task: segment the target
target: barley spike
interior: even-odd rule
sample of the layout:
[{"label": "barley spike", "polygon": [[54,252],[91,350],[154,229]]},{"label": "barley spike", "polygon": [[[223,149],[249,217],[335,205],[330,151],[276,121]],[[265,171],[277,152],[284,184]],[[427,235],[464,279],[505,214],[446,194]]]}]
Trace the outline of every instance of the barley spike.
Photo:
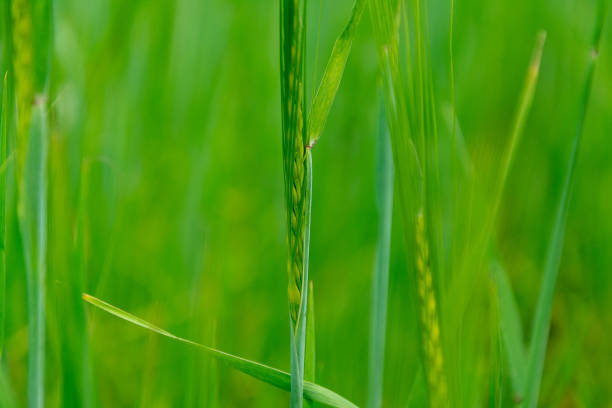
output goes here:
[{"label": "barley spike", "polygon": [[297,322],[300,306],[303,285],[302,276],[304,265],[304,224],[306,205],[306,168],[305,164],[306,152],[303,101],[304,94],[303,67],[303,43],[304,39],[303,8],[301,0],[283,0],[281,12],[282,34],[281,54],[283,119],[283,148],[287,217],[288,262],[287,266],[288,274],[288,299],[291,318],[294,324]]},{"label": "barley spike", "polygon": [[11,3],[11,11],[13,27],[14,63],[14,74],[18,116],[17,127],[18,172],[20,172],[24,157],[28,131],[34,97],[33,72],[32,18],[30,4],[27,0],[13,0]]},{"label": "barley spike", "polygon": [[447,385],[444,370],[444,362],[440,339],[440,328],[432,277],[429,261],[429,248],[423,213],[421,210],[416,216],[416,259],[417,285],[421,319],[422,346],[426,376],[429,388],[430,406],[435,408],[448,406]]}]

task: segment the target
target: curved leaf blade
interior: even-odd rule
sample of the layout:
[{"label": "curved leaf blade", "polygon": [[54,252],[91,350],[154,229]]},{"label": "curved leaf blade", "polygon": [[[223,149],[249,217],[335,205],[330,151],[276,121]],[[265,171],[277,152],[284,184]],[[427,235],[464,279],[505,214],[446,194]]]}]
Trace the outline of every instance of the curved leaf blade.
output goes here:
[{"label": "curved leaf blade", "polygon": [[510,376],[514,393],[517,398],[522,396],[527,363],[526,348],[525,350],[523,331],[518,308],[511,286],[509,279],[505,270],[497,261],[492,261],[490,266],[496,286],[498,309],[499,307],[499,321],[509,368]]},{"label": "curved leaf blade", "polygon": [[[177,336],[147,321],[129,313],[100,299],[87,294],[82,294],[83,300],[104,311],[131,323],[169,338],[198,348],[211,356],[252,377],[289,392],[291,388],[291,378],[290,374],[272,367],[224,352],[220,350]],[[338,394],[320,385],[304,381],[304,397],[308,399],[326,404],[333,407],[342,408],[356,408],[357,406]]]},{"label": "curved leaf blade", "polygon": [[377,158],[376,191],[377,205],[379,214],[377,246],[373,271],[371,294],[369,361],[368,407],[372,408],[382,406],[383,378],[388,297],[389,275],[389,262],[390,252],[394,180],[393,173],[393,162],[390,141],[390,137],[387,125],[383,99],[381,98],[379,113],[379,120],[377,140]]}]

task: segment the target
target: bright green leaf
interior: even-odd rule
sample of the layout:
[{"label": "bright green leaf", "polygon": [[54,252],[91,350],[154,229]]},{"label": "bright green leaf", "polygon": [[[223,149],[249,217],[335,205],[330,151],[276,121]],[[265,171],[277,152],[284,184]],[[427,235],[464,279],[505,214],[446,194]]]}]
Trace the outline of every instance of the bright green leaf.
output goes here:
[{"label": "bright green leaf", "polygon": [[[196,347],[213,357],[242,372],[259,380],[287,391],[291,390],[291,377],[288,373],[266,365],[229,354],[224,352],[175,335],[123,310],[92,296],[87,294],[83,294],[83,299],[89,303],[105,311],[131,323],[164,336]],[[319,385],[306,381],[303,387],[304,397],[316,401],[335,407],[342,408],[353,408],[357,406],[330,390]]]},{"label": "bright green leaf", "polygon": [[510,375],[514,393],[518,396],[522,396],[526,367],[526,350],[524,344],[524,337],[518,309],[507,274],[503,268],[497,262],[493,262],[491,267],[497,290],[499,314],[501,330],[506,352]]}]

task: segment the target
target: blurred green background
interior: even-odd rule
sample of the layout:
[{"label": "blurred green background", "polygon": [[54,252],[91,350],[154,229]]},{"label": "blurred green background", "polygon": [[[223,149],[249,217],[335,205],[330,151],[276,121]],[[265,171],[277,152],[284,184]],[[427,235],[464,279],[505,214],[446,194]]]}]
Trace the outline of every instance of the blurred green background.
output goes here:
[{"label": "blurred green background", "polygon": [[[288,405],[288,394],[224,367],[218,367],[218,391],[210,390],[210,361],[195,349],[170,341],[83,305],[71,292],[80,278],[86,291],[178,334],[288,371],[289,341],[280,110],[278,0],[178,0],[174,1],[56,0],[53,6],[53,40],[50,93],[51,110],[46,385],[48,406],[70,406],[81,393],[90,393],[99,406],[203,406],[216,391],[221,407],[264,407]],[[537,30],[549,32],[533,107],[509,177],[495,240],[517,297],[525,332],[529,336],[547,244],[577,122],[577,113],[595,20],[596,0],[455,0],[454,53],[458,121],[472,156],[494,169],[507,137]],[[369,14],[366,10],[322,138],[313,150],[314,176],[310,264],[316,307],[317,382],[363,406],[366,398],[370,285],[376,245],[375,148],[379,74]],[[612,277],[612,20],[608,16],[579,159],[555,301],[540,402],[542,406],[612,407]],[[405,407],[418,364],[418,335],[399,212],[394,214],[384,406]],[[8,256],[6,345],[2,362],[17,405],[26,405],[26,290],[16,221],[11,219]],[[335,39],[350,15],[352,0],[309,1],[308,91],[314,89],[312,77],[320,77]],[[429,1],[432,66],[440,113],[449,107],[448,0]],[[77,389],[73,362],[81,352],[74,322],[81,308],[86,312],[92,369],[92,390]],[[82,245],[74,250],[78,217],[83,217]],[[439,114],[439,131],[448,134],[450,124]]]}]

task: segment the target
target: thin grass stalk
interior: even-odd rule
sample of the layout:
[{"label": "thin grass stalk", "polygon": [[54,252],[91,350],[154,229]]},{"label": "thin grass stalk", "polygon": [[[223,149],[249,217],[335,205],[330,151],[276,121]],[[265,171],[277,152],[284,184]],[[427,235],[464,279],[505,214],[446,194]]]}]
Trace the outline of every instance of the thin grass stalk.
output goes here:
[{"label": "thin grass stalk", "polygon": [[28,403],[30,407],[44,407],[45,389],[45,346],[46,262],[47,234],[46,228],[47,212],[47,162],[48,154],[47,115],[44,102],[40,101],[36,103],[30,129],[30,141],[25,159],[25,164],[18,204],[18,217],[24,251],[26,271],[28,300]]},{"label": "thin grass stalk", "polygon": [[370,325],[368,398],[367,407],[372,408],[382,407],[383,377],[384,367],[389,275],[389,264],[393,199],[393,166],[389,132],[386,124],[384,102],[381,97],[379,111],[377,144],[377,159],[376,188],[377,204],[379,216],[377,245],[375,263],[373,269]]},{"label": "thin grass stalk", "polygon": [[503,387],[503,359],[501,347],[501,328],[499,312],[500,308],[498,302],[497,287],[494,280],[490,284],[489,323],[489,352],[490,356],[489,367],[489,407],[494,408],[502,407]]},{"label": "thin grass stalk", "polygon": [[494,282],[499,312],[499,325],[501,334],[508,363],[508,375],[511,381],[512,387],[514,393],[513,397],[516,401],[522,399],[525,377],[527,361],[527,355],[524,344],[524,339],[519,310],[506,272],[503,268],[495,259],[490,262],[490,267]]},{"label": "thin grass stalk", "polygon": [[[305,365],[304,370],[304,380],[314,383],[316,375],[316,348],[315,325],[314,296],[313,283],[310,279],[308,287],[308,297],[306,323],[306,333],[305,356],[304,361]],[[306,400],[306,405],[311,408],[315,408],[316,404],[314,401]]]},{"label": "thin grass stalk", "polygon": [[[534,99],[546,35],[545,31],[540,31],[537,36],[519,100],[513,122],[509,141],[503,156],[500,172],[497,177],[492,196],[492,203],[491,211],[487,214],[482,227],[479,231],[475,231],[477,241],[464,244],[464,250],[469,251],[471,256],[464,257],[460,270],[465,272],[451,283],[455,298],[457,310],[463,311],[467,306],[468,296],[464,295],[472,289],[478,278],[482,276],[480,273],[483,269],[486,253],[495,224],[509,170],[513,160],[514,154],[522,136],[524,127]],[[471,222],[473,209],[471,200],[469,214],[470,221],[466,226],[472,229]],[[478,189],[475,180],[471,182],[472,189]],[[479,273],[466,273],[466,271],[474,269]],[[473,190],[469,196],[472,200],[474,194]],[[468,230],[467,238],[471,236],[471,230]],[[474,260],[474,265],[468,264]]]},{"label": "thin grass stalk", "polygon": [[492,212],[484,232],[485,237],[484,241],[487,241],[492,230],[499,207],[507,178],[514,156],[517,147],[522,137],[527,118],[532,106],[539,74],[542,55],[543,50],[546,39],[546,31],[543,30],[538,32],[530,63],[521,95],[520,102],[514,118],[509,144],[506,151],[502,165],[502,169],[497,182],[495,192],[493,198],[493,205]]},{"label": "thin grass stalk", "polygon": [[[295,325],[295,330],[291,329],[291,387],[290,406],[293,408],[301,408],[303,401],[304,382],[306,351],[307,311],[308,309],[308,287],[306,284],[301,292],[300,307],[298,313],[298,319]],[[312,190],[312,159],[310,150],[306,150],[306,164],[307,176],[305,225],[303,249],[305,254],[303,272],[303,282],[308,282],[309,277],[308,268],[308,262],[310,239],[311,196]]]},{"label": "thin grass stalk", "polygon": [[[46,168],[47,146],[45,101],[41,98],[36,102],[37,116],[37,123],[32,123],[32,112],[35,91],[34,76],[33,21],[31,3],[26,0],[12,0],[11,7],[13,38],[13,71],[15,75],[15,87],[17,110],[17,165],[16,174],[18,190],[18,206],[17,211],[25,259],[28,303],[28,406],[41,408],[44,404],[45,340],[45,290],[46,268]],[[37,140],[30,146],[29,142],[32,138]]]},{"label": "thin grass stalk", "polygon": [[[389,3],[381,0],[371,0],[373,23],[379,57],[379,63],[383,77],[388,122],[392,141],[394,164],[396,169],[400,194],[400,201],[406,231],[417,231],[414,235],[406,237],[406,244],[416,241],[415,259],[418,303],[422,358],[429,395],[430,407],[448,407],[449,399],[442,347],[440,321],[435,292],[430,253],[430,243],[438,233],[441,240],[441,231],[437,222],[438,209],[435,204],[439,187],[437,149],[437,132],[435,106],[429,61],[426,51],[428,41],[427,36],[426,12],[423,8],[420,0],[413,2],[416,43],[416,62],[409,58],[408,65],[414,64],[415,82],[408,84],[409,88],[415,89],[415,116],[413,127],[409,123],[410,113],[404,100],[404,89],[398,63],[395,12]],[[436,263],[441,264],[441,252],[436,248]],[[436,232],[432,235],[426,225],[431,226]],[[415,223],[415,229],[409,228]]]},{"label": "thin grass stalk", "polygon": [[548,340],[554,293],[563,249],[564,239],[570,199],[574,181],[576,164],[582,140],[583,128],[589,105],[595,70],[599,55],[603,29],[609,5],[609,0],[600,0],[599,4],[597,20],[591,45],[585,80],[579,107],[578,121],[563,188],[556,213],[555,220],[547,253],[543,277],[534,320],[530,345],[525,390],[525,399],[521,406],[531,408],[537,406]]},{"label": "thin grass stalk", "polygon": [[[459,213],[458,206],[455,202],[459,195],[459,177],[460,173],[459,156],[457,142],[457,119],[456,108],[455,85],[454,60],[453,52],[454,26],[454,0],[450,0],[449,21],[449,68],[450,90],[451,116],[451,137],[452,141],[451,168],[453,171],[452,193],[453,201],[451,205],[452,211],[451,223],[452,229],[451,235],[456,236],[457,227],[456,222]],[[456,249],[456,245],[451,245],[450,252],[450,256],[451,262],[455,260],[457,255]]]},{"label": "thin grass stalk", "polygon": [[[72,367],[67,366],[63,369],[75,372],[69,373],[70,377],[77,376],[70,382],[66,381],[65,388],[72,386],[73,389],[64,391],[64,401],[68,404],[77,404],[84,407],[94,407],[94,393],[95,395],[89,340],[87,333],[87,322],[84,305],[81,300],[81,293],[85,290],[86,284],[87,261],[85,256],[86,248],[85,241],[87,213],[86,201],[89,196],[90,175],[92,162],[86,159],[81,165],[80,187],[76,217],[76,227],[73,232],[74,239],[71,251],[71,265],[70,284],[68,288],[66,315],[70,320],[67,325],[75,335],[67,339],[68,347],[64,350],[66,361],[70,363]],[[59,161],[67,159],[65,146],[56,148],[53,158]],[[58,194],[60,180],[54,186],[53,191]],[[76,351],[80,354],[75,358],[69,356]],[[65,167],[59,169],[58,175],[66,171]],[[76,399],[72,400],[65,400],[69,396]],[[58,167],[63,163],[56,163]],[[69,196],[66,191],[64,197]]]},{"label": "thin grass stalk", "polygon": [[6,167],[8,158],[7,151],[8,145],[7,141],[8,127],[8,113],[9,109],[8,94],[8,72],[4,76],[2,98],[2,112],[0,118],[0,163],[2,163],[2,169],[0,169],[0,360],[2,358],[5,334],[6,298],[6,230],[7,209],[6,205],[7,193],[7,184]]},{"label": "thin grass stalk", "polygon": [[451,135],[453,143],[453,153],[452,157],[455,158],[456,156],[456,120],[455,89],[454,61],[453,52],[454,24],[454,0],[450,0],[449,21],[449,67],[450,89],[450,94],[452,113],[452,118]]},{"label": "thin grass stalk", "polygon": [[[394,11],[389,4],[381,1],[372,1],[375,31],[378,37],[379,60],[383,74],[383,83],[389,83],[385,101],[394,115],[387,115],[393,143],[394,161],[398,173],[404,222],[407,227],[416,222],[416,236],[406,238],[406,243],[416,240],[416,267],[421,329],[421,345],[430,398],[431,407],[447,406],[448,402],[448,388],[444,368],[439,315],[436,299],[430,254],[430,243],[441,240],[441,227],[438,216],[439,182],[437,132],[434,91],[431,81],[431,71],[428,53],[429,41],[427,33],[427,8],[420,0],[415,0],[413,5],[416,48],[415,61],[408,56],[408,66],[414,63],[415,81],[408,84],[408,89],[415,89],[415,122],[413,127],[406,126],[410,114],[404,101],[402,81],[396,56],[397,38]],[[441,250],[436,247],[434,265],[440,271],[442,256]],[[408,25],[405,10],[397,9],[404,15],[404,23]],[[413,138],[408,129],[412,129],[417,137]],[[429,232],[425,225],[433,226]],[[416,220],[412,214],[418,214]],[[414,211],[415,206],[421,210]]]}]

